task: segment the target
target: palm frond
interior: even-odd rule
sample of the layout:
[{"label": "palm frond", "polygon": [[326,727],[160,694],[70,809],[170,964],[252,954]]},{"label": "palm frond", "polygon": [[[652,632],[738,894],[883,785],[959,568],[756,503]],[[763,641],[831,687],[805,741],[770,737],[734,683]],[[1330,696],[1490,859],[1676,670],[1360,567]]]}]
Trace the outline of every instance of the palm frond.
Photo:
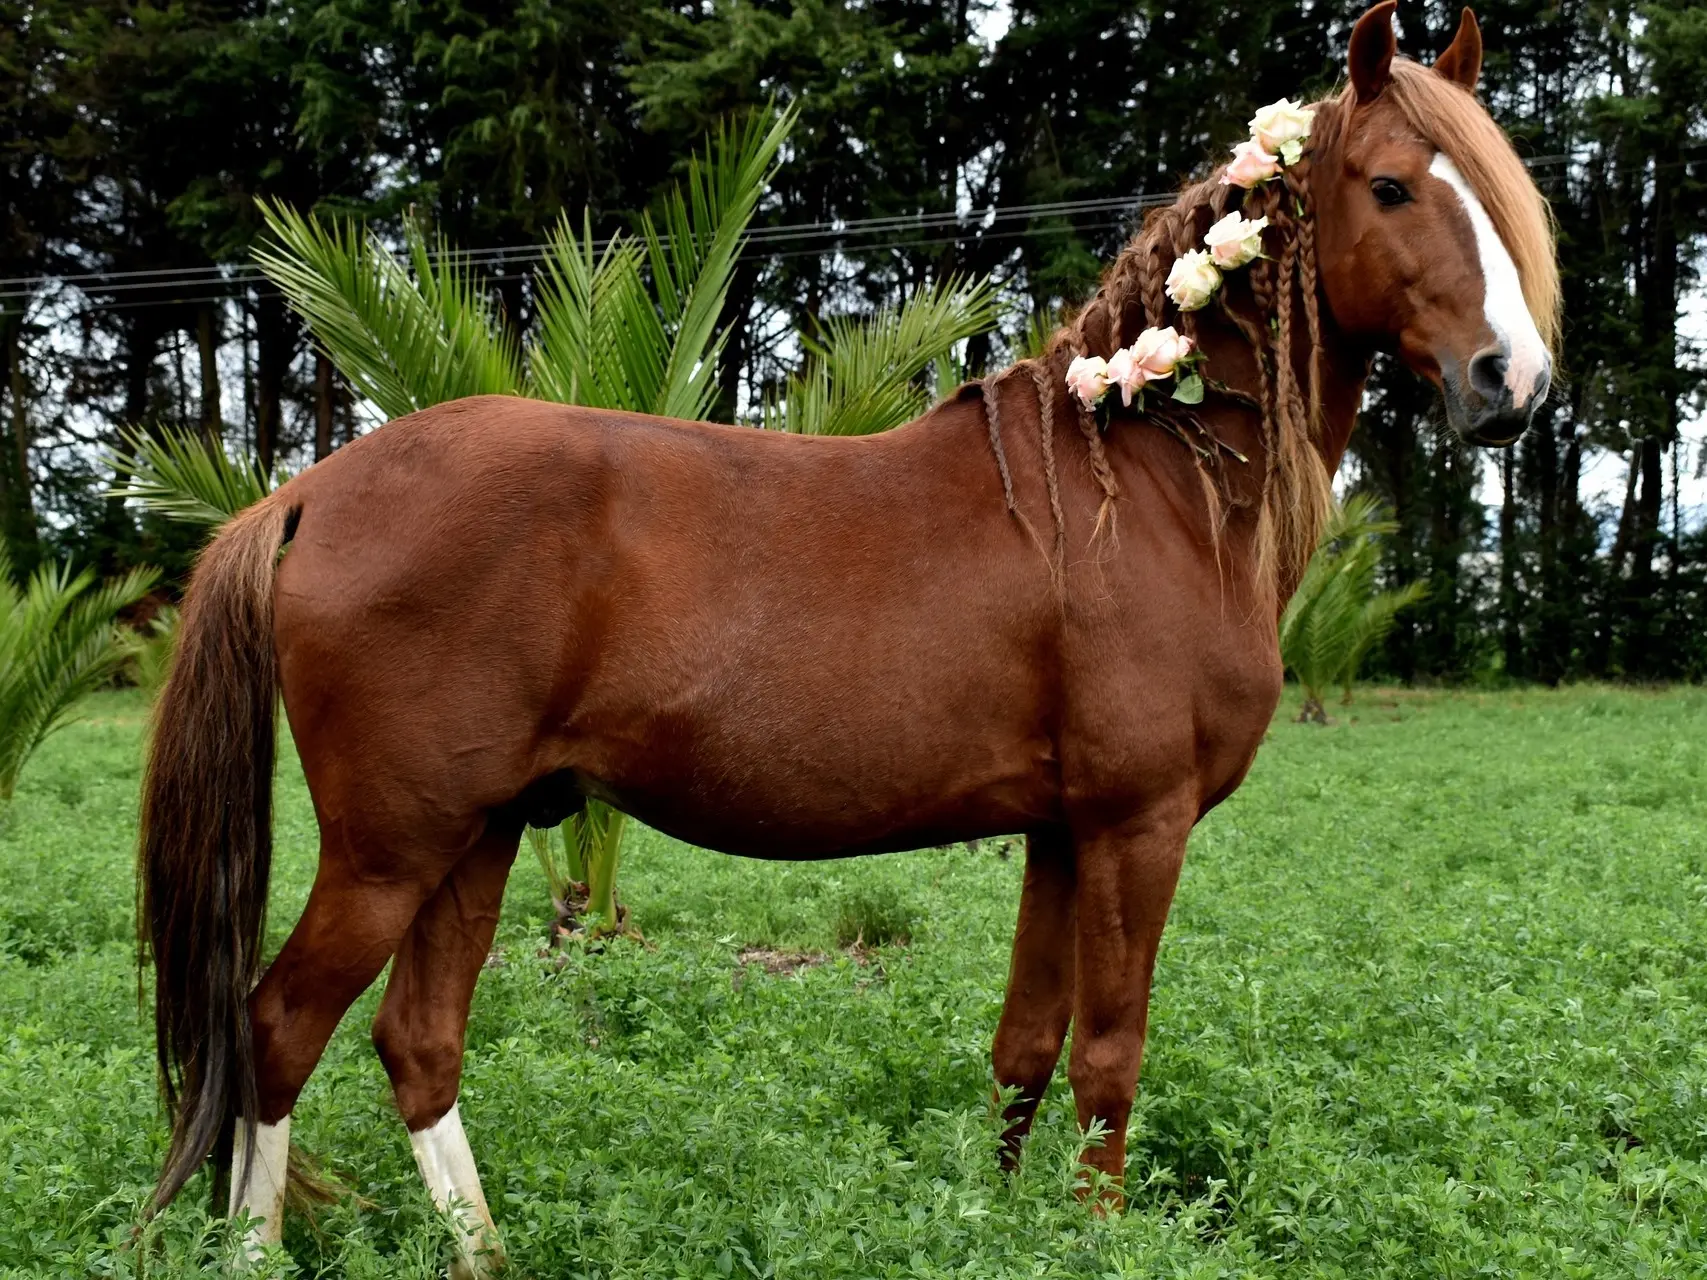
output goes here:
[{"label": "palm frond", "polygon": [[1377,582],[1381,538],[1398,527],[1369,495],[1357,494],[1338,505],[1330,517],[1320,543],[1282,617],[1279,630],[1282,658],[1304,688],[1307,696],[1319,703],[1327,689],[1337,684],[1348,689],[1366,655],[1390,630],[1399,611],[1421,598],[1425,588],[1415,583],[1401,591],[1379,592]]},{"label": "palm frond", "polygon": [[775,164],[776,154],[794,119],[793,110],[753,117],[744,128],[719,131],[704,157],[694,156],[685,183],[666,199],[657,217],[643,217],[639,239],[615,235],[600,252],[585,216],[578,232],[565,216],[550,236],[539,279],[536,332],[527,354],[528,390],[542,399],[687,418],[702,418],[711,404],[717,360],[716,324],[726,299],[740,245]]},{"label": "palm frond", "polygon": [[445,401],[476,394],[516,394],[521,386],[520,358],[514,342],[497,317],[480,282],[441,241],[432,249],[412,218],[405,221],[407,267],[373,236],[347,221],[323,224],[280,203],[260,202],[273,241],[259,244],[254,255],[262,270],[283,293],[354,388],[393,418]]},{"label": "palm frond", "polygon": [[577,234],[565,216],[550,237],[538,282],[535,337],[528,352],[529,391],[542,398],[588,406],[650,412],[663,386],[669,339],[643,275],[644,252],[637,241],[618,235],[599,251],[587,221]]},{"label": "palm frond", "polygon": [[73,573],[66,567],[42,565],[22,588],[15,582],[9,554],[0,546],[0,803],[11,799],[22,768],[43,740],[68,720],[77,702],[108,678],[127,656],[115,620],[118,611],[144,596],[159,576],[153,569],[138,569],[98,585],[90,570]]},{"label": "palm frond", "polygon": [[178,610],[170,606],[163,606],[142,631],[126,638],[127,656],[133,681],[152,697],[162,689],[170,672],[175,653],[180,616]]},{"label": "palm frond", "polygon": [[720,341],[715,340],[717,323],[724,307],[742,241],[776,165],[778,153],[798,114],[792,105],[777,114],[754,113],[743,127],[721,126],[704,158],[692,158],[684,192],[679,186],[662,209],[663,233],[650,215],[642,220],[642,237],[646,243],[661,310],[671,330],[671,342],[663,380],[652,412],[670,417],[703,419],[712,400]]},{"label": "palm frond", "polygon": [[1054,334],[1061,326],[1060,315],[1053,309],[1032,311],[1026,318],[1026,322],[1019,341],[1019,356],[1024,359],[1037,359],[1044,355]]},{"label": "palm frond", "polygon": [[767,406],[767,426],[807,435],[860,435],[886,430],[912,419],[928,405],[931,393],[921,382],[921,376],[931,365],[949,360],[957,343],[994,326],[998,315],[995,291],[988,279],[969,280],[946,279],[920,291],[896,308],[864,322],[842,317],[827,321],[824,341],[808,345],[808,366],[788,383],[780,399]]},{"label": "palm frond", "polygon": [[1355,636],[1339,679],[1345,697],[1349,699],[1352,684],[1367,654],[1387,636],[1397,621],[1397,615],[1405,609],[1422,601],[1428,594],[1428,583],[1417,581],[1395,590],[1380,593],[1366,601],[1354,624]]},{"label": "palm frond", "polygon": [[217,526],[270,493],[271,483],[249,460],[233,461],[221,446],[196,433],[171,431],[154,434],[132,427],[121,431],[122,444],[111,459],[118,469],[131,477],[128,483],[111,491],[113,496],[136,499],[150,510],[179,521]]}]

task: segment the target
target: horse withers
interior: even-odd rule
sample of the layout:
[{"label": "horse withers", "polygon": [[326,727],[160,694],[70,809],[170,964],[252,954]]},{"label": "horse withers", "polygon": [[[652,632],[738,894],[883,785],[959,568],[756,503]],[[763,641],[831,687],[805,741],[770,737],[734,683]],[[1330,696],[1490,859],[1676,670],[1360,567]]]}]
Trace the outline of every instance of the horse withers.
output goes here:
[{"label": "horse withers", "polygon": [[[1306,146],[1248,187],[1214,174],[1151,216],[1047,354],[967,386],[912,424],[875,438],[822,440],[503,398],[460,400],[394,422],[340,450],[232,521],[202,554],[185,600],[177,663],[160,701],[141,818],[141,936],[155,969],[159,1057],[174,1129],[154,1203],[165,1205],[233,1127],[231,1208],[256,1220],[255,1241],[279,1238],[291,1109],[347,1006],[393,962],[373,1034],[430,1192],[462,1225],[457,1272],[486,1271],[502,1256],[457,1106],[466,1016],[524,824],[557,822],[592,795],[686,841],[744,856],[817,860],[1023,832],[1028,855],[1008,991],[994,1043],[995,1081],[1017,1091],[1006,1118],[1013,1157],[1074,1026],[1069,1072],[1080,1123],[1108,1134],[1083,1160],[1118,1185],[1145,1034],[1152,967],[1192,826],[1243,780],[1281,694],[1276,619],[1317,537],[1374,352],[1387,348],[1442,388],[1449,422],[1467,441],[1507,444],[1547,395],[1558,285],[1546,207],[1508,141],[1475,99],[1481,36],[1470,13],[1433,69],[1396,57],[1390,2],[1365,13],[1350,38],[1348,87],[1314,106]],[[301,920],[262,973],[276,702],[281,695],[321,829],[320,866]],[[1203,403],[1105,398],[1095,415],[1065,384],[1068,367],[1178,323],[1204,361]],[[1261,256],[1228,273],[1212,301],[1185,312],[1169,276],[1228,212],[1265,219]]]}]

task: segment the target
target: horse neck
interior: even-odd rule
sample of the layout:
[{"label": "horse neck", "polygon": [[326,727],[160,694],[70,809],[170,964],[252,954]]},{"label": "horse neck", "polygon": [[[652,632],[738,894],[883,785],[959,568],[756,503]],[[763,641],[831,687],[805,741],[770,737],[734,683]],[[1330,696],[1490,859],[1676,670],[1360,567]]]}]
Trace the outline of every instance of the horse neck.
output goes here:
[{"label": "horse neck", "polygon": [[[1336,473],[1347,449],[1370,372],[1370,358],[1367,352],[1344,337],[1333,322],[1325,300],[1319,299],[1323,345],[1318,359],[1320,407],[1320,434],[1315,446],[1330,477]],[[1294,366],[1301,385],[1306,386],[1310,357],[1307,351],[1294,353]]]},{"label": "horse neck", "polygon": [[[1329,475],[1336,473],[1346,451],[1370,368],[1367,354],[1343,336],[1333,322],[1325,298],[1318,297],[1322,348],[1315,363],[1320,406],[1319,429],[1314,445]],[[1230,322],[1207,311],[1197,318],[1194,335],[1205,358],[1204,373],[1254,402],[1262,400],[1262,381],[1256,362],[1258,357],[1242,333]],[[1211,394],[1201,416],[1212,420],[1222,440],[1253,460],[1266,458],[1267,446],[1261,414]],[[1307,397],[1312,375],[1312,352],[1307,324],[1294,323],[1291,359],[1293,378]],[[1269,316],[1254,317],[1259,325],[1267,325]]]}]

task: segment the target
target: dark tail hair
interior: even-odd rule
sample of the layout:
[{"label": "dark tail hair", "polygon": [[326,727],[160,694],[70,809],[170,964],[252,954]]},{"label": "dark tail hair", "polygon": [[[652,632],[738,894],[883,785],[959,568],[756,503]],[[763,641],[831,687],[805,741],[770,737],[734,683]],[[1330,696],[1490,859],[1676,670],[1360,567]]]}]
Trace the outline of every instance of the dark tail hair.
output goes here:
[{"label": "dark tail hair", "polygon": [[138,929],[142,963],[154,965],[157,1056],[172,1130],[169,1150],[153,1197],[151,1213],[167,1205],[204,1161],[233,1117],[252,1127],[257,1121],[257,1088],[247,998],[258,976],[270,864],[277,677],[273,630],[274,574],[280,550],[293,533],[298,510],[274,496],[232,519],[200,556],[185,597],[172,670],[157,705],[142,798],[138,877]]}]

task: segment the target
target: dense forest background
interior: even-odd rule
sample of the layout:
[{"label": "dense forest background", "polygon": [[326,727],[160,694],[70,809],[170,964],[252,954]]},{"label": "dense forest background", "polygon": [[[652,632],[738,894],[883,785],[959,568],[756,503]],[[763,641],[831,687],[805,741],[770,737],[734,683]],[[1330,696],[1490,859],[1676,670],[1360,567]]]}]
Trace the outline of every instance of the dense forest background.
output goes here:
[{"label": "dense forest background", "polygon": [[[604,231],[627,227],[720,117],[774,100],[797,101],[802,115],[729,302],[719,417],[743,421],[800,356],[795,336],[828,315],[869,310],[946,273],[993,273],[1013,304],[1005,331],[971,344],[969,373],[1007,362],[1030,329],[1082,299],[1143,210],[1240,137],[1255,105],[1333,86],[1357,5],[1231,0],[1190,5],[1079,0],[991,5],[970,0],[701,0],[314,0],[274,3],[0,0],[0,526],[20,565],[65,556],[109,570],[144,560],[182,571],[192,536],[105,496],[115,478],[105,458],[122,425],[195,428],[275,465],[304,466],[373,424],[249,262],[260,195],[394,229],[410,209],[485,268],[511,325],[527,328],[533,248],[564,209]],[[1483,95],[1512,134],[1558,217],[1566,303],[1564,363],[1553,399],[1496,468],[1448,438],[1431,390],[1400,370],[1380,368],[1343,482],[1379,494],[1400,521],[1383,571],[1395,583],[1426,580],[1430,592],[1396,630],[1379,662],[1403,679],[1707,676],[1707,522],[1687,497],[1707,470],[1707,452],[1688,440],[1704,394],[1697,303],[1707,186],[1707,7],[1685,0],[1638,4],[1496,0],[1478,6],[1488,48]],[[1405,2],[1401,47],[1429,61],[1457,27],[1455,6]]]}]

